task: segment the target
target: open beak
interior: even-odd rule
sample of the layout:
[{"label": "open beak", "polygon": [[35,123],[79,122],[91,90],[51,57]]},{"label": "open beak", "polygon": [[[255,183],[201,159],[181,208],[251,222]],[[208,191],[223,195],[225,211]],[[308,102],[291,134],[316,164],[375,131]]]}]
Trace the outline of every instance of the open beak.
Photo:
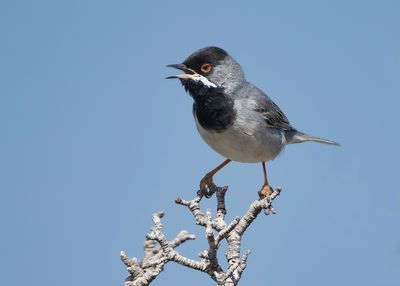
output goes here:
[{"label": "open beak", "polygon": [[200,82],[205,86],[210,88],[211,87],[215,88],[217,85],[211,82],[205,77],[200,74],[196,73],[193,69],[187,67],[183,64],[170,64],[172,65],[167,65],[167,67],[172,67],[183,71],[186,73],[173,76],[166,77],[166,79],[174,79],[187,80],[191,80],[194,82]]},{"label": "open beak", "polygon": [[189,68],[188,68],[183,64],[171,64],[166,66],[178,69],[183,71],[186,73],[173,76],[166,77],[166,79],[192,79],[195,74],[197,74],[195,71]]}]

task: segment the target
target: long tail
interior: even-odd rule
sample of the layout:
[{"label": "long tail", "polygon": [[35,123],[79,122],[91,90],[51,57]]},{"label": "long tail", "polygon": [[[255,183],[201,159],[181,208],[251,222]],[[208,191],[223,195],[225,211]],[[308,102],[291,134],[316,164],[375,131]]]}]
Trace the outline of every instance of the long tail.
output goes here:
[{"label": "long tail", "polygon": [[285,134],[286,140],[288,144],[303,143],[303,142],[312,141],[325,144],[340,146],[340,144],[334,141],[310,135],[298,131],[292,130],[294,131],[289,131],[285,132]]}]

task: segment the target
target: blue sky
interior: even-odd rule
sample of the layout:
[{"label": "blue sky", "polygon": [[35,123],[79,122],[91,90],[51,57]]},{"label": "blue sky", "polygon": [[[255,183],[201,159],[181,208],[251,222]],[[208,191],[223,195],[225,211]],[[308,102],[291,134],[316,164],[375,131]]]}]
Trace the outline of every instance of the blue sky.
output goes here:
[{"label": "blue sky", "polygon": [[[0,5],[0,221],[1,285],[121,285],[127,273],[119,258],[119,251],[123,249],[131,256],[141,256],[144,236],[151,225],[151,213],[164,209],[166,234],[171,239],[183,227],[198,235],[198,239],[182,246],[179,252],[194,258],[205,246],[203,229],[196,227],[186,209],[173,204],[177,196],[191,198],[202,175],[224,160],[202,141],[195,128],[191,113],[192,100],[177,82],[164,80],[166,76],[176,73],[164,65],[179,62],[195,50],[208,45],[217,45],[227,50],[242,66],[248,79],[266,92],[284,111],[296,128],[305,132],[336,140],[342,144],[341,148],[309,143],[288,147],[284,154],[267,165],[271,185],[284,187],[282,195],[276,203],[278,215],[258,218],[244,238],[243,249],[253,251],[240,285],[400,285],[400,194],[398,185],[399,159],[398,107],[400,103],[400,22],[398,1],[262,1],[255,3],[226,1],[4,1]],[[243,214],[256,195],[262,183],[261,165],[232,163],[214,178],[219,185],[230,185],[228,199],[228,218]],[[153,285],[204,285],[213,285],[207,276],[170,263]]]}]

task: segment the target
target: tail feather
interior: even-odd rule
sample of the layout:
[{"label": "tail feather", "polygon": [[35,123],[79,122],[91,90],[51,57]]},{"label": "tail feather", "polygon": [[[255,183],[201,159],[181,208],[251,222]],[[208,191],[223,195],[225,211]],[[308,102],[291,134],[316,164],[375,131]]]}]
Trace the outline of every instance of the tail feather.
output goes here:
[{"label": "tail feather", "polygon": [[288,144],[293,144],[306,142],[308,141],[312,141],[320,143],[325,144],[340,146],[340,144],[334,141],[310,135],[297,131],[289,131],[285,133],[286,140]]}]

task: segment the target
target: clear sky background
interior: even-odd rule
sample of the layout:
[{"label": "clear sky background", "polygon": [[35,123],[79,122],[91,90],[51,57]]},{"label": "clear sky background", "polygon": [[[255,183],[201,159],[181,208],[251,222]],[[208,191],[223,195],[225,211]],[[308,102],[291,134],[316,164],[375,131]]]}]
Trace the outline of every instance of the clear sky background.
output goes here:
[{"label": "clear sky background", "polygon": [[[129,255],[141,257],[144,237],[151,225],[151,213],[164,209],[166,234],[171,240],[180,229],[188,229],[199,237],[182,246],[179,252],[193,258],[206,247],[204,230],[195,225],[187,210],[172,203],[176,197],[192,198],[202,176],[224,159],[205,144],[197,133],[191,113],[192,100],[177,82],[163,79],[177,72],[164,65],[180,62],[197,49],[210,45],[217,45],[227,50],[242,66],[248,79],[266,92],[285,112],[294,126],[302,131],[339,141],[341,148],[310,143],[288,147],[284,154],[268,165],[270,183],[283,186],[283,194],[274,204],[279,213],[274,216],[260,216],[244,236],[243,249],[253,251],[240,285],[329,285],[400,286],[400,206],[399,177],[400,33],[400,1],[222,1],[1,1],[0,9],[0,285],[122,285],[127,273],[119,258],[120,249],[126,250]],[[228,218],[243,214],[262,184],[262,165],[232,163],[214,178],[219,185],[229,185]],[[208,276],[170,263],[152,285],[214,285]]]}]

